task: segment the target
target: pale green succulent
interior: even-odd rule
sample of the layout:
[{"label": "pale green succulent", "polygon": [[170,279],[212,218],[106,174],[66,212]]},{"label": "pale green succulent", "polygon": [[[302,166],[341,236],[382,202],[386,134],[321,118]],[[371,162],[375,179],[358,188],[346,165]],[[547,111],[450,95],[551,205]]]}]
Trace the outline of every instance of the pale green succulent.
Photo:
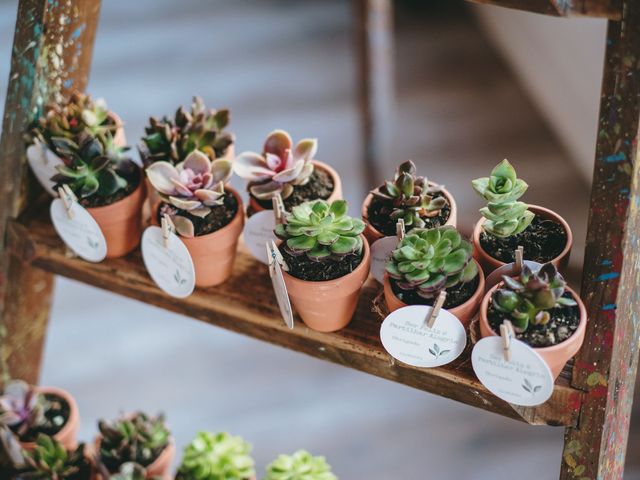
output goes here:
[{"label": "pale green succulent", "polygon": [[279,455],[277,459],[267,466],[265,480],[337,480],[337,477],[331,472],[331,468],[323,456],[314,456],[304,450],[299,450],[291,455]]},{"label": "pale green succulent", "polygon": [[479,211],[486,220],[483,225],[484,231],[498,237],[508,237],[523,232],[531,223],[535,215],[529,210],[527,204],[518,200],[525,192],[529,186],[522,180],[517,178],[515,170],[506,158],[492,170],[490,177],[484,177],[473,180],[472,185],[475,191],[483,197],[489,203]]}]

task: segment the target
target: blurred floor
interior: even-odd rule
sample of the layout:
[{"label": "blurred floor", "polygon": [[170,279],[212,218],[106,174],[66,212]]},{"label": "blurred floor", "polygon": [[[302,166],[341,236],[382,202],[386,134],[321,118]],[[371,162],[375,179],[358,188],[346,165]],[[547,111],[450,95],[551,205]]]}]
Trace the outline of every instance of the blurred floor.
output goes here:
[{"label": "blurred floor", "polygon": [[[220,330],[150,307],[59,278],[46,350],[43,383],[64,386],[77,397],[83,418],[82,439],[94,436],[96,418],[136,408],[166,411],[180,447],[199,429],[226,430],[244,436],[252,443],[260,472],[275,455],[302,447],[325,455],[343,480],[512,479],[516,470],[519,480],[557,478],[564,431],[556,428],[535,428]],[[317,136],[320,140],[319,158],[339,168],[354,215],[369,185],[362,184],[357,161],[360,150],[348,1],[228,1],[112,0],[104,2],[89,91],[103,97],[126,120],[129,141],[136,144],[148,116],[170,113],[197,93],[213,106],[231,106],[239,151],[259,148],[266,133],[276,127],[289,129],[294,137]],[[471,179],[485,174],[506,155],[531,186],[525,200],[553,207],[573,225],[576,240],[573,278],[581,264],[588,194],[557,142],[465,10],[449,7],[439,11],[400,13],[397,28],[398,108],[395,151],[383,175],[389,176],[398,162],[413,157],[423,174],[448,186],[459,201],[461,228],[469,232],[481,203],[468,186]],[[16,1],[0,3],[0,81],[6,80]]]}]

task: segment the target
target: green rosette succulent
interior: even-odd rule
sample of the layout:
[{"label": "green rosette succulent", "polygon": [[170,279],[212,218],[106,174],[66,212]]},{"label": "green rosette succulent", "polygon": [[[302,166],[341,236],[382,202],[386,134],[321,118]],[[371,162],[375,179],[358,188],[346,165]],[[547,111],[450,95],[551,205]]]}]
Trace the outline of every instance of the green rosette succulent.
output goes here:
[{"label": "green rosette succulent", "polygon": [[485,219],[483,227],[484,231],[498,237],[504,238],[523,232],[531,223],[535,215],[529,211],[526,203],[518,201],[528,188],[527,182],[517,178],[515,170],[511,164],[505,159],[492,170],[490,177],[479,178],[472,181],[473,189],[489,203],[479,211]]},{"label": "green rosette succulent", "polygon": [[232,436],[227,433],[221,433],[199,432],[196,437],[184,450],[183,459],[176,476],[176,480],[249,480],[255,477],[254,461],[251,455],[251,445],[238,436]]},{"label": "green rosette succulent", "polygon": [[520,333],[526,331],[530,324],[537,325],[546,325],[551,318],[549,310],[558,307],[568,307],[577,305],[576,301],[571,298],[564,297],[566,286],[565,280],[552,263],[547,263],[535,272],[525,264],[518,278],[503,276],[503,286],[495,291],[492,297],[492,303],[496,310],[509,316],[515,330]]},{"label": "green rosette succulent", "polygon": [[286,251],[293,255],[304,255],[312,261],[335,261],[349,254],[361,254],[363,249],[363,241],[360,235],[366,227],[361,220],[347,215],[347,202],[343,200],[337,200],[330,204],[323,200],[314,200],[292,208],[291,212],[285,215],[286,223],[278,225],[275,230],[276,236],[284,241]]},{"label": "green rosette succulent", "polygon": [[27,467],[23,473],[18,473],[15,478],[17,480],[90,480],[91,476],[91,468],[84,454],[84,445],[80,444],[77,449],[71,452],[66,451],[62,445],[56,440],[50,436],[41,434],[37,439],[35,449],[24,453]]},{"label": "green rosette succulent", "polygon": [[447,205],[446,199],[441,196],[433,196],[433,194],[443,191],[441,186],[430,186],[427,177],[416,176],[416,167],[412,161],[408,160],[400,165],[397,169],[393,181],[387,181],[380,187],[370,192],[374,197],[393,204],[390,216],[393,220],[403,219],[405,226],[410,227],[423,228],[426,224],[423,218],[438,215],[441,209]]},{"label": "green rosette succulent", "polygon": [[337,476],[331,472],[331,468],[323,456],[314,456],[304,450],[300,450],[291,455],[279,455],[277,459],[267,466],[265,480],[337,480]]},{"label": "green rosette succulent", "polygon": [[472,246],[470,242],[466,241],[453,226],[443,226],[431,229],[414,229],[399,242],[386,267],[386,271],[400,289],[410,291],[414,291],[423,298],[430,299],[436,296],[441,290],[472,281],[478,274],[477,266],[472,257]]}]

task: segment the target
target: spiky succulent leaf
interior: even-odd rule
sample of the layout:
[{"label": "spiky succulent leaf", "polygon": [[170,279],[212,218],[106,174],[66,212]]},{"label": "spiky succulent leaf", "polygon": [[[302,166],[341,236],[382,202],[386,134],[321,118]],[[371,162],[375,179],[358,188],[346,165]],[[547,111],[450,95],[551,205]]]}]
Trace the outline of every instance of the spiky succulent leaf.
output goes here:
[{"label": "spiky succulent leaf", "polygon": [[314,456],[304,450],[300,450],[291,455],[281,455],[275,460],[267,466],[265,480],[337,480],[337,477],[331,472],[331,468],[323,456]]},{"label": "spiky succulent leaf", "polygon": [[90,467],[84,455],[84,445],[80,444],[76,450],[69,452],[56,440],[48,435],[40,434],[37,439],[35,448],[24,453],[27,466],[27,471],[17,475],[18,480],[36,479],[59,480],[89,478],[90,471]]}]

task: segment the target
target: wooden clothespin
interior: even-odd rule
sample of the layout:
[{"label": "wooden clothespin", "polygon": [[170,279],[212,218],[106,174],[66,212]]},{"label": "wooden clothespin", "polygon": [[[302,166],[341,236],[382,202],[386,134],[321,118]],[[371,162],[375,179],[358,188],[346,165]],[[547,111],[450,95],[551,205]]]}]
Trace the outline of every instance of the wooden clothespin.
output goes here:
[{"label": "wooden clothespin", "polygon": [[163,239],[163,245],[167,249],[170,236],[170,234],[175,232],[175,226],[169,215],[165,213],[161,218],[161,224]]},{"label": "wooden clothespin", "polygon": [[516,251],[515,252],[515,269],[514,273],[518,275],[521,273],[524,265],[523,248],[523,246],[518,246]]},{"label": "wooden clothespin", "polygon": [[506,362],[511,362],[511,351],[510,347],[511,345],[511,341],[515,336],[512,324],[509,320],[505,320],[500,326],[500,334],[502,338],[503,346],[503,355]]},{"label": "wooden clothespin", "polygon": [[73,203],[78,201],[77,197],[71,189],[67,184],[63,184],[62,186],[58,188],[58,193],[65,207],[66,212],[69,219],[74,219],[74,214],[72,208]]},{"label": "wooden clothespin", "polygon": [[278,305],[285,323],[290,329],[294,329],[294,322],[293,315],[283,275],[281,270],[289,270],[274,241],[272,240],[265,243],[268,261],[269,271]]},{"label": "wooden clothespin", "polygon": [[397,222],[396,227],[396,234],[399,242],[403,240],[405,235],[405,226],[404,221],[401,217]]},{"label": "wooden clothespin", "polygon": [[428,328],[432,328],[436,320],[440,310],[445,302],[447,294],[443,289],[439,294],[425,321],[424,326],[425,324]]},{"label": "wooden clothespin", "polygon": [[275,268],[275,263],[279,264],[283,271],[287,271],[289,270],[288,266],[285,261],[278,248],[273,240],[266,242],[267,253],[267,257],[269,262],[268,264],[270,268]]},{"label": "wooden clothespin", "polygon": [[281,224],[285,222],[284,215],[285,217],[285,210],[283,201],[281,196],[279,193],[272,197],[272,202],[273,210],[275,218],[276,225]]}]

